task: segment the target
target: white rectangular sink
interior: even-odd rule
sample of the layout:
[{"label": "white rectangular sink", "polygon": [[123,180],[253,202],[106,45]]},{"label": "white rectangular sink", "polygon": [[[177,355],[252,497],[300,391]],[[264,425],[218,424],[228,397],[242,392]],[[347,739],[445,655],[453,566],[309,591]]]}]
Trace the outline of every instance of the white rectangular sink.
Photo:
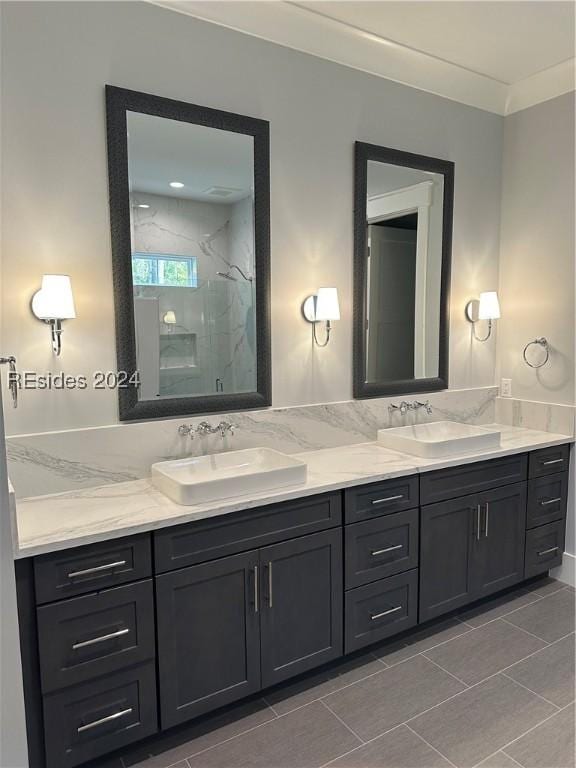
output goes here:
[{"label": "white rectangular sink", "polygon": [[440,421],[423,424],[379,430],[377,439],[380,444],[390,449],[425,458],[434,458],[448,456],[453,454],[487,450],[500,447],[501,432],[497,430],[449,421]]},{"label": "white rectangular sink", "polygon": [[307,463],[269,448],[255,448],[223,453],[156,463],[151,466],[152,483],[163,493],[178,504],[188,505],[225,499],[305,483],[307,476]]}]

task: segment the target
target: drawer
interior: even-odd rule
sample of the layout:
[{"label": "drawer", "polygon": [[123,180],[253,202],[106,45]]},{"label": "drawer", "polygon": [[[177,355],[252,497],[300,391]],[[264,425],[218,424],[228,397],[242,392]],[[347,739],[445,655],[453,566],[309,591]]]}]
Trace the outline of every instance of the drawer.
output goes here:
[{"label": "drawer", "polygon": [[345,490],[345,523],[352,523],[403,510],[418,507],[419,501],[418,476],[414,475],[406,477],[356,487]]},{"label": "drawer", "polygon": [[155,568],[160,573],[253,549],[341,525],[341,493],[319,495],[245,511],[213,517],[202,521],[174,527],[159,531],[154,534]]},{"label": "drawer", "polygon": [[90,680],[147,660],[155,657],[153,581],[148,580],[48,605],[40,606],[37,610],[39,649],[42,689],[44,693]]},{"label": "drawer", "polygon": [[345,526],[345,585],[347,589],[365,584],[418,567],[419,509],[414,509],[383,516],[372,520]]},{"label": "drawer", "polygon": [[526,480],[527,476],[528,459],[526,453],[497,459],[460,465],[445,469],[421,473],[420,478],[420,484],[421,504],[424,505],[472,494],[493,488]]},{"label": "drawer", "polygon": [[93,682],[73,687],[44,697],[45,740],[47,768],[70,768],[125,746],[157,732],[156,684],[154,662],[149,662]]},{"label": "drawer", "polygon": [[562,445],[535,451],[530,454],[529,471],[529,477],[534,478],[570,469],[569,468],[569,457],[570,449],[569,445]]},{"label": "drawer", "polygon": [[527,528],[531,528],[558,520],[563,520],[566,515],[569,472],[561,472],[553,475],[547,475],[537,478],[531,479],[528,484]]},{"label": "drawer", "polygon": [[151,546],[149,533],[136,536],[109,541],[40,556],[34,558],[34,567],[36,600],[39,604],[62,599],[146,578],[151,576]]},{"label": "drawer", "polygon": [[418,570],[414,570],[345,592],[345,653],[349,653],[403,631],[416,625],[417,621],[418,587]]},{"label": "drawer", "polygon": [[525,566],[524,577],[528,578],[545,572],[554,567],[561,565],[565,538],[565,522],[562,520],[529,530],[526,535]]}]

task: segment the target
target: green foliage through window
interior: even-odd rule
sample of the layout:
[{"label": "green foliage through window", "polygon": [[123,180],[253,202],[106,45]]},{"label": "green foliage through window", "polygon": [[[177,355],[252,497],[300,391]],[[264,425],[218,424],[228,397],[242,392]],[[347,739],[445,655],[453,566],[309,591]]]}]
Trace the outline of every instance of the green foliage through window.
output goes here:
[{"label": "green foliage through window", "polygon": [[133,253],[132,262],[133,284],[140,285],[174,286],[181,287],[197,287],[198,283],[197,276],[197,258],[167,254],[143,253]]}]

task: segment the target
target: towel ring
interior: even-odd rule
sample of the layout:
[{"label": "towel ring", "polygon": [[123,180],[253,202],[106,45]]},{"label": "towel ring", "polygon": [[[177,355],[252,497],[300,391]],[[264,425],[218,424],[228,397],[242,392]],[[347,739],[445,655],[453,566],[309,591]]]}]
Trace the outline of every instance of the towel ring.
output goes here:
[{"label": "towel ring", "polygon": [[[548,361],[550,356],[550,349],[548,341],[545,337],[541,337],[533,340],[526,345],[523,351],[523,357],[526,364],[530,367],[536,369],[543,367]],[[536,365],[532,363],[528,360],[526,355],[528,348],[533,345],[538,345],[544,348],[546,355],[544,360],[540,363]]]}]

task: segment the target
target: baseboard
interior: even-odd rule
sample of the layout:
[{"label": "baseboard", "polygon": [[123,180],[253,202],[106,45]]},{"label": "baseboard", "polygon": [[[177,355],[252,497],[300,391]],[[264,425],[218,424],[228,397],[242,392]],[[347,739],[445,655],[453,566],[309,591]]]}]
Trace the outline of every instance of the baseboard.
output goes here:
[{"label": "baseboard", "polygon": [[573,587],[576,587],[576,555],[565,552],[563,555],[563,560],[562,565],[557,568],[552,569],[549,575]]}]

